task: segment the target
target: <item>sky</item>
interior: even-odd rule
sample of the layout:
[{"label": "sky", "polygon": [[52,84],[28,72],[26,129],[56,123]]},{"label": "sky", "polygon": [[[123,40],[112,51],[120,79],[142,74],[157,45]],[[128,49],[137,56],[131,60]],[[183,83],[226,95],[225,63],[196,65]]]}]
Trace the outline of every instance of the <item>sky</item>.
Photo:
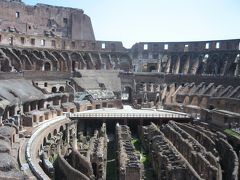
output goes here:
[{"label": "sky", "polygon": [[217,40],[228,39],[236,39],[240,38],[240,0],[49,0],[21,0],[26,4],[33,5],[40,3],[83,9],[85,14],[87,14],[91,18],[96,40],[117,41],[122,41],[124,46],[128,48],[138,42],[160,42],[183,41]]}]

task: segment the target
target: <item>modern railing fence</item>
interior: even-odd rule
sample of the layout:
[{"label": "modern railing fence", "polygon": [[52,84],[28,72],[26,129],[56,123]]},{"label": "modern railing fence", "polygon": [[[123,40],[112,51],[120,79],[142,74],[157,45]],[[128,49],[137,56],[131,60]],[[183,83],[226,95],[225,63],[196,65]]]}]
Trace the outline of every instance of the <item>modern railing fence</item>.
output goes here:
[{"label": "modern railing fence", "polygon": [[175,118],[191,118],[190,115],[186,114],[173,114],[165,113],[161,114],[153,113],[70,113],[69,116],[70,117],[88,118],[170,118],[168,119]]}]

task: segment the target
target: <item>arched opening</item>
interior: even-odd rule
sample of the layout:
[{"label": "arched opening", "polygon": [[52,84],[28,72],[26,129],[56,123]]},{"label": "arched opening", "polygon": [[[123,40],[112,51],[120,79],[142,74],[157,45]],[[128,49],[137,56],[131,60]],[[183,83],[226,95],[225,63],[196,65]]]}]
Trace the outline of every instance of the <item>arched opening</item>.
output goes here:
[{"label": "arched opening", "polygon": [[122,97],[121,98],[123,102],[125,102],[130,103],[132,99],[132,91],[131,87],[124,87],[124,88],[122,92]]},{"label": "arched opening", "polygon": [[89,54],[86,53],[82,55],[82,59],[83,58],[81,62],[81,66],[80,69],[84,69],[85,65],[83,64],[86,64],[88,70],[89,69],[94,69],[94,65],[91,58],[90,58]]},{"label": "arched opening", "polygon": [[63,132],[64,129],[63,126],[60,126],[60,132]]},{"label": "arched opening", "polygon": [[12,116],[14,116],[15,112],[15,106],[11,106],[10,108],[9,106],[9,114],[10,118]]},{"label": "arched opening", "polygon": [[[0,61],[1,69],[2,72],[10,72],[11,71],[10,62],[8,60],[4,59]],[[0,57],[1,59],[1,55],[0,53]]]},{"label": "arched opening", "polygon": [[53,52],[52,54],[59,62],[59,70],[62,71],[67,71],[68,69],[66,61],[62,55],[58,52]]},{"label": "arched opening", "polygon": [[52,87],[52,93],[56,93],[57,92],[57,88],[56,87]]},{"label": "arched opening", "polygon": [[30,108],[30,104],[29,103],[25,103],[23,106],[23,112],[29,112]]},{"label": "arched opening", "polygon": [[39,100],[37,104],[38,104],[38,109],[40,109],[44,108],[44,100]]},{"label": "arched opening", "polygon": [[55,128],[53,134],[55,137],[57,134],[57,130]]},{"label": "arched opening", "polygon": [[46,146],[47,142],[46,137],[44,137],[43,142],[43,146]]},{"label": "arched opening", "polygon": [[130,66],[129,62],[125,61],[121,61],[123,62],[120,62],[120,70],[122,70],[126,72],[129,72],[130,70]]},{"label": "arched opening", "polygon": [[98,178],[97,168],[97,164],[96,163],[92,163],[93,172],[96,178],[98,179],[99,177]]},{"label": "arched opening", "polygon": [[203,97],[200,103],[200,107],[203,108],[207,108],[208,103],[208,99],[209,98]]},{"label": "arched opening", "polygon": [[44,65],[44,71],[51,71],[51,64],[49,62],[45,62]]},{"label": "arched opening", "polygon": [[59,89],[59,92],[64,92],[64,90],[65,90],[63,86],[62,85]]},{"label": "arched opening", "polygon": [[190,100],[189,96],[186,96],[183,103],[185,105],[189,105]]},{"label": "arched opening", "polygon": [[188,58],[190,58],[186,55],[183,55],[180,60],[179,69],[179,73],[187,74],[186,73],[188,72],[189,64],[186,62],[188,62]]},{"label": "arched opening", "polygon": [[31,111],[38,109],[37,108],[37,102],[35,101],[30,103],[30,107]]},{"label": "arched opening", "polygon": [[125,55],[121,57],[120,58],[120,70],[122,70],[128,72],[131,70],[132,66],[132,61],[130,57],[129,56],[125,56]]},{"label": "arched opening", "polygon": [[72,70],[74,73],[76,66],[76,62],[74,61],[72,61]]},{"label": "arched opening", "polygon": [[148,72],[153,72],[157,70],[157,64],[155,63],[156,64],[151,64],[149,65],[148,63]]},{"label": "arched opening", "polygon": [[212,105],[209,105],[209,110],[211,110],[215,109],[214,105],[210,104]]},{"label": "arched opening", "polygon": [[47,139],[50,140],[51,138],[51,133],[49,133]]},{"label": "arched opening", "polygon": [[197,96],[193,97],[191,104],[191,105],[198,106],[199,105],[199,101]]},{"label": "arched opening", "polygon": [[[22,60],[23,68],[25,70],[31,70],[32,68],[32,63],[28,56],[26,55],[28,54],[23,54],[18,57]],[[17,51],[16,51],[15,53],[21,53]]]},{"label": "arched opening", "polygon": [[175,55],[173,55],[169,58],[171,59],[170,64],[170,70],[169,68],[170,72],[170,73],[174,74],[178,73],[179,69],[180,64],[179,66],[179,60],[180,60],[179,56]]},{"label": "arched opening", "polygon": [[91,56],[93,60],[95,67],[95,69],[101,69],[101,63],[100,56],[97,54],[91,54]]}]

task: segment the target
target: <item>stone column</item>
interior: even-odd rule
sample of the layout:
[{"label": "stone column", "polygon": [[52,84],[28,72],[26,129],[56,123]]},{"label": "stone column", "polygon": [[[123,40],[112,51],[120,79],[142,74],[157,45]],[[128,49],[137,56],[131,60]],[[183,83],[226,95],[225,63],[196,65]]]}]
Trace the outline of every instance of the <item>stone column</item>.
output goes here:
[{"label": "stone column", "polygon": [[150,91],[153,92],[154,92],[154,84],[152,82],[150,85]]},{"label": "stone column", "polygon": [[76,133],[74,133],[73,136],[73,147],[72,145],[73,150],[77,150],[77,140]]},{"label": "stone column", "polygon": [[4,117],[0,116],[0,128],[3,124],[2,123],[2,118]]},{"label": "stone column", "polygon": [[69,132],[69,126],[70,125],[66,124],[66,143],[69,144],[70,137]]},{"label": "stone column", "polygon": [[147,91],[147,84],[145,82],[143,85],[143,91]]}]

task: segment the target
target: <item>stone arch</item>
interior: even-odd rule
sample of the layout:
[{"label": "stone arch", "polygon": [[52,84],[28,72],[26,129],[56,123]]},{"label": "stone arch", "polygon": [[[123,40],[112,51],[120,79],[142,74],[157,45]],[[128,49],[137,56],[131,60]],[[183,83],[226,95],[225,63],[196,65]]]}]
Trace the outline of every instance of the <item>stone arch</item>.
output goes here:
[{"label": "stone arch", "polygon": [[37,101],[34,101],[30,102],[30,107],[31,111],[34,110],[38,109],[37,108]]},{"label": "stone arch", "polygon": [[191,97],[187,96],[184,98],[183,104],[185,105],[189,105],[190,103],[190,98]]},{"label": "stone arch", "polygon": [[238,68],[238,61],[236,61],[238,58],[239,60],[239,58],[238,54],[234,54],[236,53],[230,55],[228,60],[229,66],[230,67],[226,70],[227,72],[225,73],[231,76],[234,76],[237,68]]},{"label": "stone arch", "polygon": [[181,56],[180,60],[179,69],[179,73],[187,74],[189,67],[189,55],[187,54],[185,54]]},{"label": "stone arch", "polygon": [[18,49],[13,48],[12,51],[15,55],[20,56],[21,55],[21,51],[22,50]]},{"label": "stone arch", "polygon": [[95,69],[99,70],[100,68],[101,70],[102,65],[101,60],[99,54],[92,53],[91,56],[93,61],[95,65]]},{"label": "stone arch", "polygon": [[109,54],[103,53],[105,54],[101,54],[101,58],[103,63],[103,69],[112,69],[112,63],[111,63]]},{"label": "stone arch", "polygon": [[54,51],[53,53],[52,51],[52,55],[59,61],[59,70],[62,71],[67,71],[68,69],[66,59],[58,52]]},{"label": "stone arch", "polygon": [[203,97],[201,100],[200,104],[198,105],[202,108],[207,108],[208,106],[208,98],[207,97]]},{"label": "stone arch", "polygon": [[46,146],[47,144],[46,136],[45,138],[44,136],[43,142],[43,146]]},{"label": "stone arch", "polygon": [[169,73],[170,73],[171,58],[170,57],[168,54],[163,54],[161,60],[161,68],[160,72]]},{"label": "stone arch", "polygon": [[22,62],[21,60],[11,49],[7,48],[1,48],[3,52],[4,52],[11,62],[11,66],[15,69],[11,69],[14,71],[22,71]]},{"label": "stone arch", "polygon": [[62,132],[64,131],[64,127],[62,126],[61,125],[59,131]]},{"label": "stone arch", "polygon": [[40,59],[44,59],[44,57],[42,53],[40,52],[42,51],[34,50],[32,53],[37,57]]},{"label": "stone arch", "polygon": [[92,60],[90,55],[87,53],[82,53],[84,54],[80,54],[82,58],[85,62],[86,64],[86,68],[89,69],[94,69],[94,64]]},{"label": "stone arch", "polygon": [[47,137],[48,140],[50,140],[52,136],[50,132]]},{"label": "stone arch", "polygon": [[199,101],[198,96],[195,96],[192,98],[191,105],[198,106],[199,105]]},{"label": "stone arch", "polygon": [[149,72],[152,72],[157,70],[157,66],[155,65],[150,65],[148,69],[149,69]]},{"label": "stone arch", "polygon": [[54,87],[52,87],[52,93],[57,93],[57,89],[54,85]]},{"label": "stone arch", "polygon": [[58,132],[57,133],[57,129],[54,129],[53,134],[55,136],[56,136]]},{"label": "stone arch", "polygon": [[51,63],[47,61],[48,62],[44,62],[43,67],[43,71],[51,71],[52,69],[52,64]]},{"label": "stone arch", "polygon": [[43,69],[43,59],[39,58],[36,54],[38,52],[32,51],[23,51],[26,55],[27,53],[27,55],[31,61],[33,65],[33,70],[40,71]]},{"label": "stone arch", "polygon": [[23,69],[26,70],[31,70],[33,65],[32,64],[32,63],[29,58],[25,55],[21,55],[20,58],[22,59],[23,63]]},{"label": "stone arch", "polygon": [[59,87],[59,92],[64,92],[65,90],[66,89],[62,86]]},{"label": "stone arch", "polygon": [[73,71],[72,68],[72,62],[70,56],[68,52],[60,52],[60,55],[66,60],[66,64],[68,68],[68,69]]},{"label": "stone arch", "polygon": [[213,54],[210,56],[210,60],[208,62],[208,69],[209,67],[208,72],[210,74],[219,74],[221,66],[221,63],[219,61],[219,55],[217,54]]},{"label": "stone arch", "polygon": [[40,109],[44,108],[44,100],[38,100],[37,105],[38,105],[38,109]]},{"label": "stone arch", "polygon": [[110,54],[111,60],[113,67],[113,69],[120,69],[119,58],[117,54],[113,53],[114,54]]},{"label": "stone arch", "polygon": [[199,54],[195,53],[191,55],[191,60],[190,61],[188,73],[196,75],[194,74],[196,74],[200,63],[199,60],[200,59]]},{"label": "stone arch", "polygon": [[209,57],[209,54],[203,54],[199,56],[201,60],[201,61],[198,68],[197,73],[198,74],[206,74],[207,72],[207,65]]},{"label": "stone arch", "polygon": [[50,61],[52,65],[51,70],[54,71],[59,71],[59,63],[58,59],[54,56],[53,56],[51,52],[47,51],[43,51],[42,53],[44,54],[44,59],[50,60]]},{"label": "stone arch", "polygon": [[10,60],[6,58],[3,58],[2,61],[0,57],[1,71],[4,72],[10,72],[11,70],[12,69]]},{"label": "stone arch", "polygon": [[216,108],[221,109],[225,109],[226,107],[225,108],[226,101],[223,99],[222,98],[216,106]]},{"label": "stone arch", "polygon": [[74,71],[76,69],[85,69],[86,65],[86,63],[83,59],[79,53],[73,52],[70,56],[72,64],[72,70]]},{"label": "stone arch", "polygon": [[179,72],[179,56],[175,54],[176,55],[172,55],[171,58],[170,73],[173,73],[174,74]]},{"label": "stone arch", "polygon": [[120,60],[120,70],[122,70],[128,72],[132,69],[132,62],[131,58],[127,55],[123,55],[119,58]]}]

